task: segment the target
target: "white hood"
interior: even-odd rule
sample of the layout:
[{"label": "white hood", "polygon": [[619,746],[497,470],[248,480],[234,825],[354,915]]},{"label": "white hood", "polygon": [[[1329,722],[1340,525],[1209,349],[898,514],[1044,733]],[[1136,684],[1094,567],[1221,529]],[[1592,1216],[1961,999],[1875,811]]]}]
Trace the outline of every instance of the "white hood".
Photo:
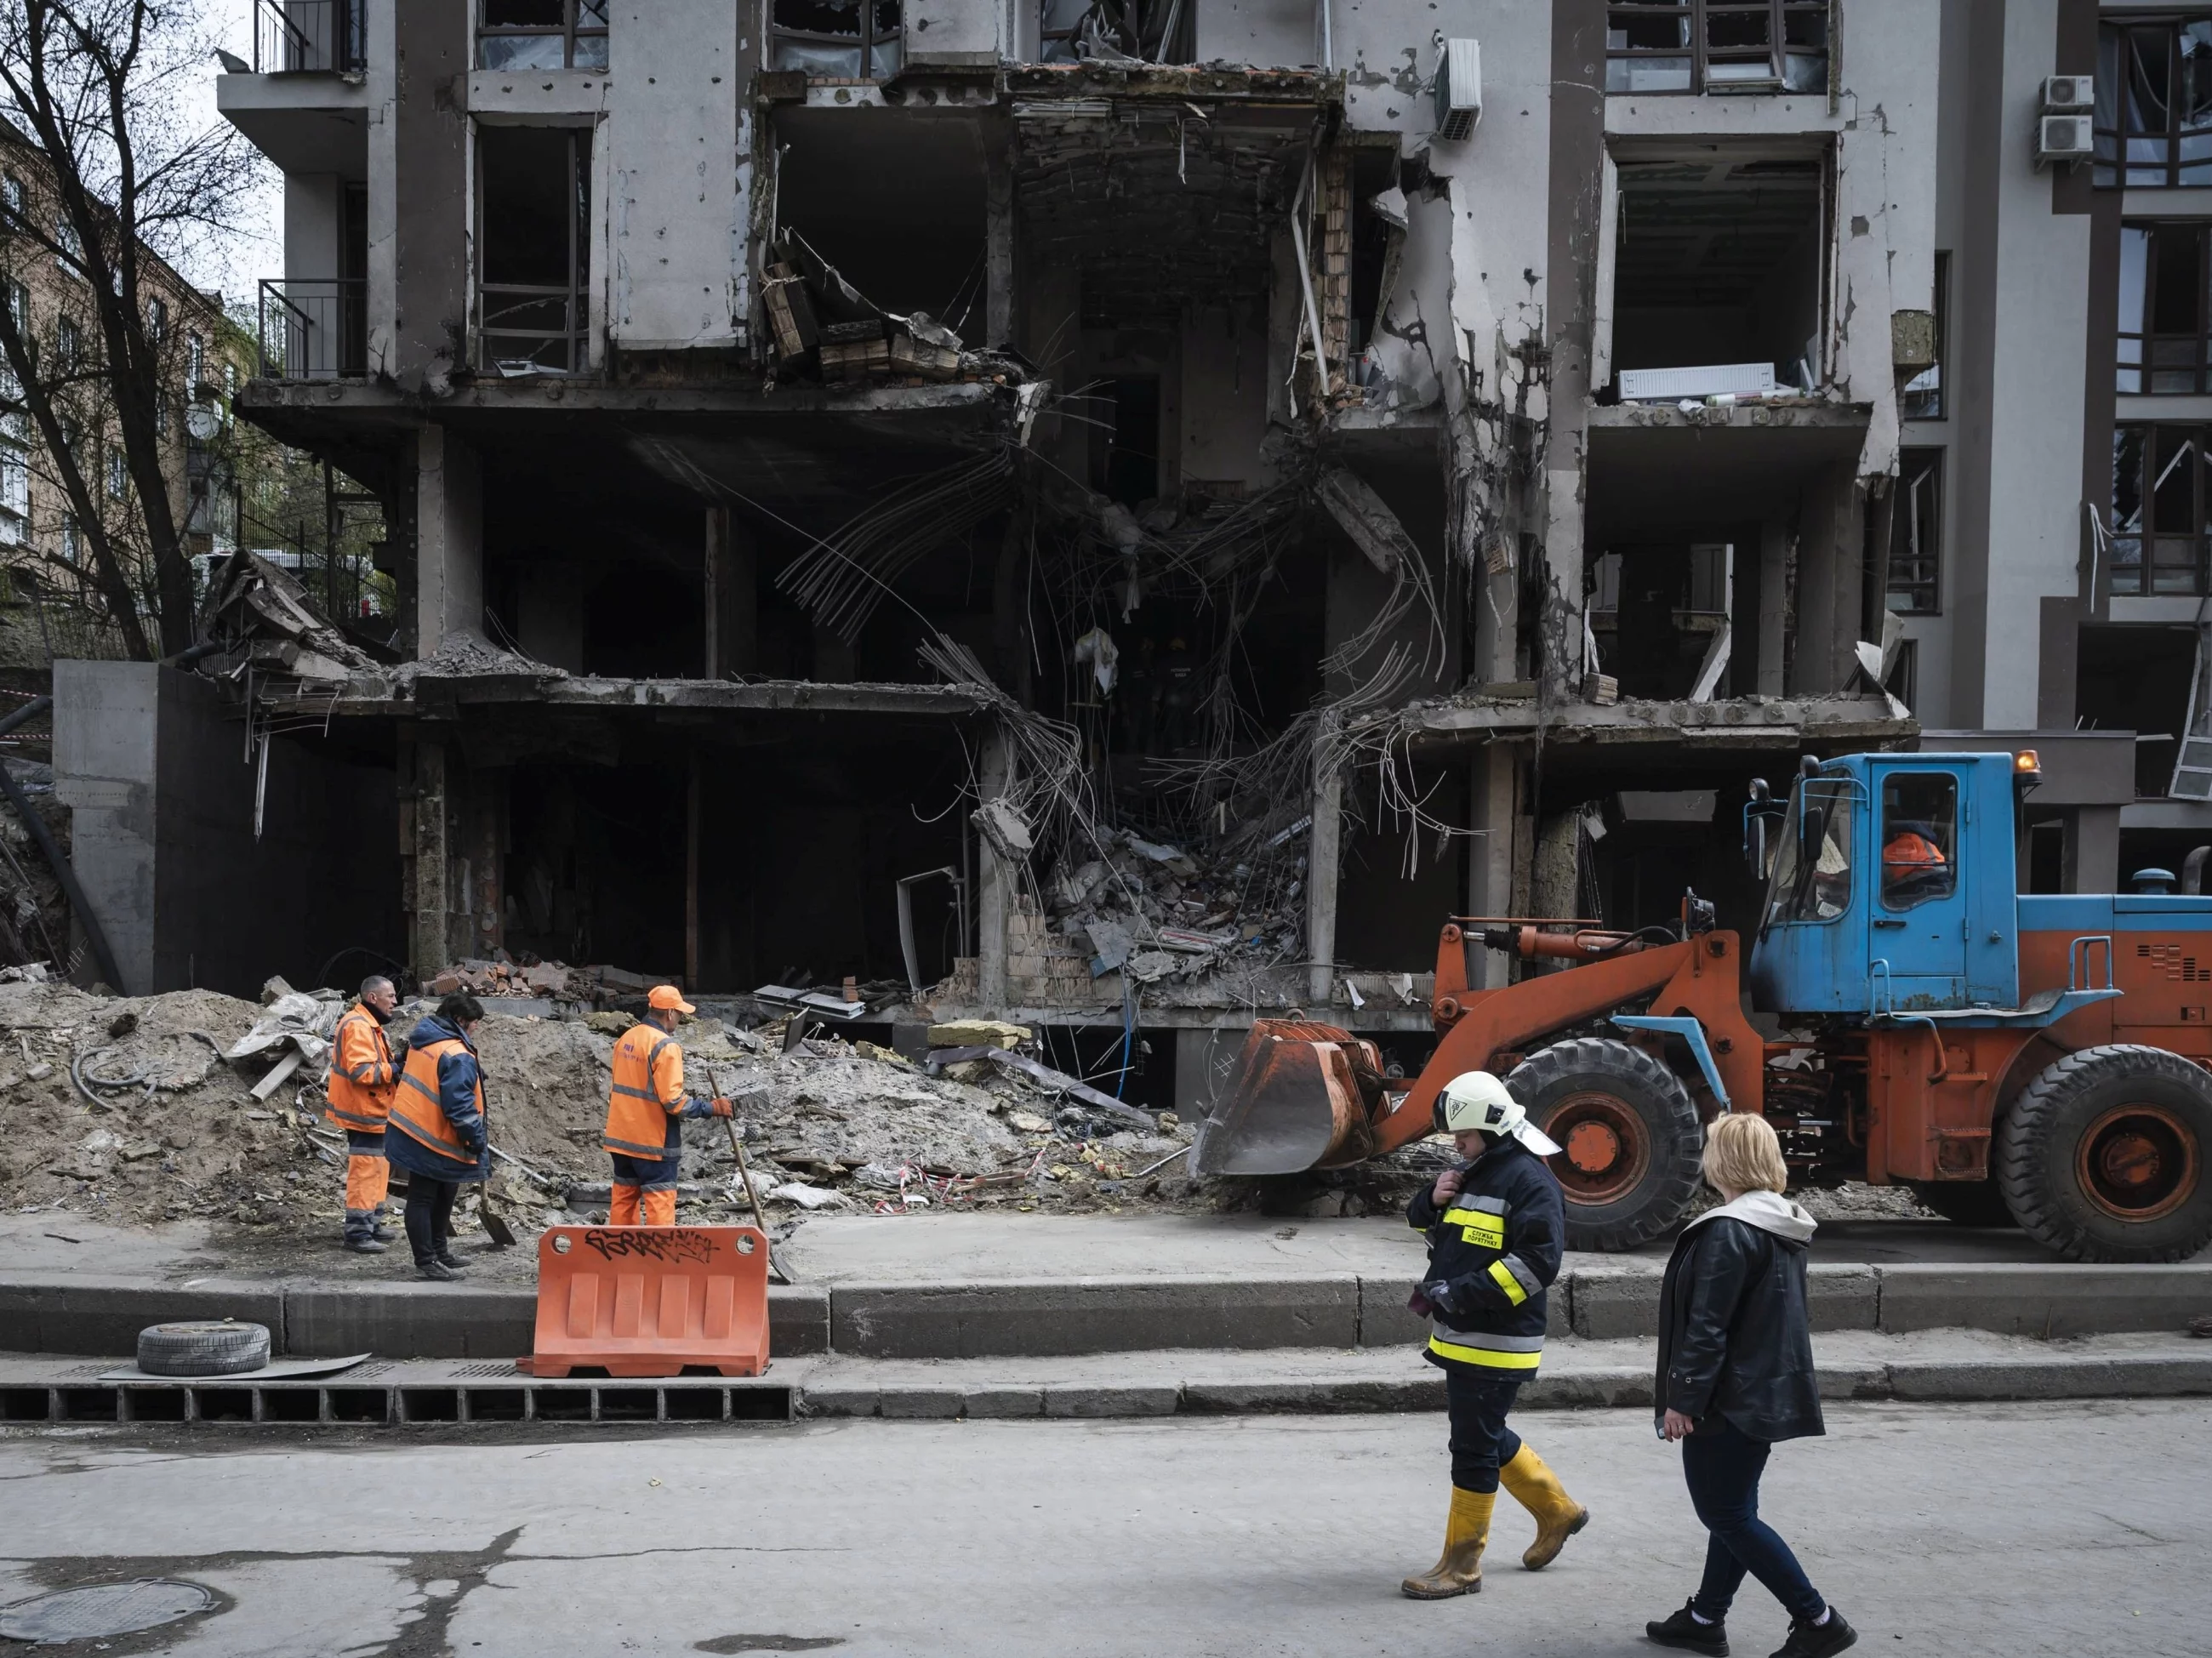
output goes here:
[{"label": "white hood", "polygon": [[1735,1199],[1705,1212],[1690,1224],[1694,1226],[1719,1217],[1729,1217],[1765,1230],[1793,1243],[1804,1244],[1808,1242],[1818,1224],[1805,1208],[1779,1193],[1761,1190],[1747,1193]]}]

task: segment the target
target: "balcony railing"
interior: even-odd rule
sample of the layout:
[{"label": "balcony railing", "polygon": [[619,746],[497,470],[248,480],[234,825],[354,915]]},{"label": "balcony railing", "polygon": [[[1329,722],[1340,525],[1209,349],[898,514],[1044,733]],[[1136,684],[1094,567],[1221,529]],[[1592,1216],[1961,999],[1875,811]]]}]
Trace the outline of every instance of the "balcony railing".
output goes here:
[{"label": "balcony railing", "polygon": [[331,380],[366,375],[366,281],[364,277],[264,279],[259,284],[259,373],[261,378],[289,380]]},{"label": "balcony railing", "polygon": [[254,0],[255,73],[349,73],[361,71],[365,63],[365,31],[360,0]]}]

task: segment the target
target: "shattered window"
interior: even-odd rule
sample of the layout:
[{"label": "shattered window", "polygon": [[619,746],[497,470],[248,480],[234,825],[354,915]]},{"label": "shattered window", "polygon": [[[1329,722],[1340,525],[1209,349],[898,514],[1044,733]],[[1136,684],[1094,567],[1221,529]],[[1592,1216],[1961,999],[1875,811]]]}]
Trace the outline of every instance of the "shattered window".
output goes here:
[{"label": "shattered window", "polygon": [[1822,94],[1828,84],[1828,0],[1613,0],[1608,7],[1607,91],[1617,94],[1771,92]]},{"label": "shattered window", "polygon": [[1892,520],[1886,607],[1900,615],[1936,615],[1941,613],[1941,466],[1943,452],[1937,448],[1901,451],[1899,477],[1891,491]]},{"label": "shattered window", "polygon": [[1047,62],[1073,62],[1098,58],[1131,57],[1154,63],[1187,63],[1195,61],[1195,0],[1039,0],[1041,58]]},{"label": "shattered window", "polygon": [[608,68],[608,0],[483,0],[483,19],[479,34],[479,66],[488,70],[574,69],[603,70]]},{"label": "shattered window", "polygon": [[2197,394],[2207,389],[2208,322],[2206,225],[2199,223],[2128,224],[2122,230],[2115,390],[2123,394]]},{"label": "shattered window", "polygon": [[773,0],[775,69],[801,72],[814,79],[882,81],[896,74],[904,62],[901,0]]},{"label": "shattered window", "polygon": [[1911,377],[1900,390],[1900,416],[1904,419],[1930,420],[1944,419],[1943,374],[1948,351],[1950,253],[1939,250],[1935,256],[1935,275],[1932,296],[1935,323],[1935,354],[1933,361]]},{"label": "shattered window", "polygon": [[2103,187],[2173,187],[2212,185],[2212,17],[2105,25],[2100,30],[2095,105],[2094,183]]},{"label": "shattered window", "polygon": [[478,135],[480,252],[479,338],[483,365],[506,374],[579,372],[586,367],[586,290],[589,259],[589,131],[582,128],[486,127]]},{"label": "shattered window", "polygon": [[2207,489],[2204,428],[2163,423],[2122,425],[2115,428],[2113,498],[2108,551],[2111,591],[2116,594],[2201,594],[2206,591],[2208,511],[2212,511],[2212,489]]}]

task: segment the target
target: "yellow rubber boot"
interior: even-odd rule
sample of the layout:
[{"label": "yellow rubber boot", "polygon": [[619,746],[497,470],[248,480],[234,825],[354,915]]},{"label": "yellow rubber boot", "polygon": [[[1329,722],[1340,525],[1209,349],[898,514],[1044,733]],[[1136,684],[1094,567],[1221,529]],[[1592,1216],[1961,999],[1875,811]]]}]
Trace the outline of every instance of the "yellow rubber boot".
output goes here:
[{"label": "yellow rubber boot", "polygon": [[1406,1578],[1401,1584],[1401,1592],[1409,1598],[1435,1600],[1480,1591],[1480,1557],[1486,1546],[1496,1493],[1479,1493],[1455,1487],[1452,1492],[1444,1547],[1438,1563],[1428,1573]]},{"label": "yellow rubber boot", "polygon": [[1524,1567],[1531,1571],[1543,1569],[1559,1555],[1565,1541],[1589,1523],[1589,1512],[1570,1497],[1552,1470],[1524,1442],[1512,1460],[1500,1469],[1500,1481],[1515,1499],[1530,1512],[1538,1523],[1538,1535],[1522,1557]]}]

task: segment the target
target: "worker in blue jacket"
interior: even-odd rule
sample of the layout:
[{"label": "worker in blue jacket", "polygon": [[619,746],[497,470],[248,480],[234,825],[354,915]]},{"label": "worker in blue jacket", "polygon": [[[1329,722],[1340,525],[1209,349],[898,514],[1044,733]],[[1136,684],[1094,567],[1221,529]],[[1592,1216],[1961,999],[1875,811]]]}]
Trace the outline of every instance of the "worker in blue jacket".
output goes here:
[{"label": "worker in blue jacket", "polygon": [[489,1172],[489,1127],[482,1069],[473,1040],[485,1013],[475,997],[455,993],[415,1027],[392,1104],[386,1138],[386,1157],[410,1176],[404,1223],[419,1275],[439,1282],[459,1278],[466,1269],[451,1248],[451,1216],[459,1184],[485,1181]]},{"label": "worker in blue jacket", "polygon": [[1538,1536],[1522,1557],[1526,1569],[1543,1569],[1589,1521],[1589,1512],[1569,1497],[1551,1469],[1506,1424],[1517,1390],[1537,1372],[1547,1321],[1547,1291],[1559,1271],[1564,1248],[1564,1209],[1560,1186],[1541,1160],[1561,1149],[1528,1121],[1525,1110],[1495,1075],[1472,1071],[1447,1083],[1436,1104],[1436,1127],[1451,1133],[1463,1163],[1443,1172],[1408,1205],[1408,1221],[1428,1236],[1429,1267],[1410,1304],[1433,1321],[1426,1357],[1444,1371],[1449,1417],[1452,1493],[1444,1549],[1436,1567],[1401,1584],[1411,1599],[1442,1599],[1480,1590],[1480,1562],[1500,1482],[1537,1520]]}]

